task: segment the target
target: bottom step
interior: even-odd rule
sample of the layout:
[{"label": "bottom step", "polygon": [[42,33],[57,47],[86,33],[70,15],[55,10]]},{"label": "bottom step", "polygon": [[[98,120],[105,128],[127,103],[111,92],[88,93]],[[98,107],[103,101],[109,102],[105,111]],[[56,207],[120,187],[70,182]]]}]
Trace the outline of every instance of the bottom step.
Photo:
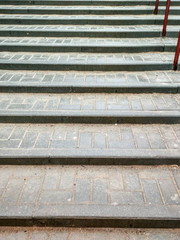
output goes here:
[{"label": "bottom step", "polygon": [[178,228],[180,225],[180,167],[176,166],[172,167],[145,167],[141,166],[137,167],[99,166],[16,166],[0,166],[0,192],[1,196],[0,201],[0,226],[50,226],[73,227],[113,227],[172,228]]},{"label": "bottom step", "polygon": [[155,229],[150,230],[138,229],[111,229],[113,228],[105,229],[101,229],[95,228],[97,229],[90,228],[86,229],[62,228],[8,228],[2,227],[0,230],[0,238],[4,240],[6,239],[11,240],[17,239],[18,240],[22,239],[25,240],[36,240],[34,239],[42,240],[40,239],[47,240],[108,240],[162,240],[160,239],[169,240],[176,240],[180,239],[180,230],[168,229],[169,230]]}]

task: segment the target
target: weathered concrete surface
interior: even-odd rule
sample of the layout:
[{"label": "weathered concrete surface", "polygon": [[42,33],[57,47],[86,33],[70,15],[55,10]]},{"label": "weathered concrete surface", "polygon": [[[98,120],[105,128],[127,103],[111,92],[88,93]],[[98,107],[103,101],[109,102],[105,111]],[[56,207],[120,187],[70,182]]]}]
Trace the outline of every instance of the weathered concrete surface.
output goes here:
[{"label": "weathered concrete surface", "polygon": [[[131,221],[138,226],[158,226],[170,227],[171,220],[176,228],[179,224],[180,214],[180,198],[179,194],[180,190],[180,172],[179,167],[140,167],[86,166],[27,166],[5,166],[0,168],[0,191],[1,196],[0,201],[0,220],[1,224],[21,225],[22,223],[28,225],[38,225],[41,221],[48,225],[71,226],[72,223],[78,226],[77,221],[84,221],[83,226],[91,226],[97,222],[101,226],[107,226],[108,220],[112,220],[111,227],[114,219],[119,226],[130,226]],[[104,224],[103,219],[108,219]],[[71,219],[68,223],[67,219]]]}]

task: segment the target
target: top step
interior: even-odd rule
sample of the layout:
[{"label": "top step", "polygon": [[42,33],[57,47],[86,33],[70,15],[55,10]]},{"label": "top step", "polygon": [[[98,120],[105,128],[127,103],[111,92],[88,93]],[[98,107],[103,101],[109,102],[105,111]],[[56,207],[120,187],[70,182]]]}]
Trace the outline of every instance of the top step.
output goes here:
[{"label": "top step", "polygon": [[[3,4],[10,5],[59,5],[63,6],[76,5],[96,5],[117,6],[127,6],[146,5],[155,6],[155,0],[111,0],[67,0],[9,0],[3,1],[5,0],[0,0],[0,5],[5,5]],[[171,6],[180,6],[180,0],[172,0],[171,2]],[[167,1],[165,0],[161,0],[159,3],[160,6],[165,6]]]}]

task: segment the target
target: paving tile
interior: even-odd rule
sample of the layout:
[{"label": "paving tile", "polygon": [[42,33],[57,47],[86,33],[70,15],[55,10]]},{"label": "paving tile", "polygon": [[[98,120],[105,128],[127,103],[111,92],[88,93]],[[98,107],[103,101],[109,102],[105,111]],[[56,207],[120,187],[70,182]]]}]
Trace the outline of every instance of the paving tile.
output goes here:
[{"label": "paving tile", "polygon": [[48,167],[50,168],[46,168],[46,172],[43,183],[43,189],[47,189],[56,190],[58,186],[58,184],[60,180],[60,171],[57,171],[59,170],[53,167]]},{"label": "paving tile", "polygon": [[141,190],[141,187],[139,179],[138,172],[136,170],[132,169],[130,170],[128,170],[124,172],[124,179],[126,186],[127,190],[133,190],[137,191]]},{"label": "paving tile", "polygon": [[133,205],[131,204],[139,205],[143,205],[144,203],[143,197],[141,192],[121,192],[115,191],[117,192],[112,192],[111,195],[111,203],[114,205],[122,204],[123,205]]},{"label": "paving tile", "polygon": [[90,188],[91,188],[90,184],[90,180],[88,179],[77,179],[76,183],[76,187],[75,200],[77,202],[89,202],[90,200],[91,195],[90,192]]},{"label": "paving tile", "polygon": [[159,182],[162,192],[164,198],[166,203],[168,204],[172,204],[177,203],[175,204],[180,204],[180,199],[177,191],[176,190],[174,185],[171,179],[167,180],[159,180]]},{"label": "paving tile", "polygon": [[31,132],[27,132],[20,146],[20,148],[32,148],[35,144],[36,139],[37,137],[37,133]]},{"label": "paving tile", "polygon": [[97,179],[93,181],[93,202],[99,204],[107,204],[108,200],[107,188],[107,184],[106,180]]},{"label": "paving tile", "polygon": [[75,171],[75,169],[69,168],[65,168],[63,172],[62,170],[61,176],[59,188],[62,189],[72,189],[74,185]]},{"label": "paving tile", "polygon": [[39,192],[42,180],[39,178],[35,178],[33,179],[34,178],[27,180],[24,188],[22,193],[21,194],[21,198],[20,200],[23,205],[23,203],[27,204],[31,204],[35,203],[38,195],[38,191]]},{"label": "paving tile", "polygon": [[54,191],[56,192],[50,191],[43,191],[40,195],[39,200],[39,204],[54,204],[70,202],[72,201],[72,192],[64,191]]},{"label": "paving tile", "polygon": [[162,200],[157,184],[155,180],[143,179],[142,182],[145,194],[145,196],[147,204],[162,204]]}]

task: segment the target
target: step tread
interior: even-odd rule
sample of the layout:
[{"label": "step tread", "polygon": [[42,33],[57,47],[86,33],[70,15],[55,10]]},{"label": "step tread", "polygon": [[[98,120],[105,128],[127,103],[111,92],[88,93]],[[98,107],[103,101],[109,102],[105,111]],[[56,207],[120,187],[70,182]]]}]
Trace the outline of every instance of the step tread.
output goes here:
[{"label": "step tread", "polygon": [[[86,124],[10,124],[0,123],[0,137],[1,161],[3,161],[3,157],[10,155],[15,158],[15,156],[27,156],[34,155],[45,156],[53,153],[51,150],[56,150],[54,153],[56,156],[63,157],[68,156],[71,158],[79,155],[82,157],[85,153],[88,156],[94,156],[94,158],[102,156],[106,158],[125,156],[131,156],[148,157],[147,153],[155,159],[159,156],[166,158],[172,154],[173,157],[173,152],[177,154],[176,157],[180,156],[180,124],[175,124],[171,125],[165,124],[149,125],[132,125],[128,124],[124,125],[118,124],[113,125],[97,124],[92,125]],[[63,151],[63,149],[68,149],[69,151]]]},{"label": "step tread", "polygon": [[94,53],[60,53],[62,54],[56,53],[38,53],[24,52],[18,53],[4,52],[0,52],[0,64],[7,63],[20,63],[25,64],[23,63],[36,64],[66,64],[70,65],[74,64],[85,65],[94,64],[92,65],[100,64],[111,65],[115,64],[119,65],[138,64],[149,64],[147,65],[156,64],[173,64],[174,57],[174,53],[165,52],[161,53],[162,52],[152,53],[154,52],[146,53],[137,53],[133,54],[129,53],[100,53],[102,54]]},{"label": "step tread", "polygon": [[115,87],[124,86],[145,86],[149,84],[154,85],[154,86],[158,85],[162,87],[168,85],[175,85],[179,86],[180,82],[179,76],[179,72],[170,71],[164,72],[153,71],[151,72],[135,72],[131,73],[125,72],[117,72],[113,73],[105,72],[82,72],[80,73],[75,71],[69,72],[64,71],[60,72],[44,72],[38,71],[40,72],[30,71],[8,71],[0,70],[0,85],[18,85],[31,86],[29,85],[40,86],[45,85],[52,86],[54,85],[59,87],[64,85],[71,86],[87,86],[91,87],[96,86],[117,86]]},{"label": "step tread", "polygon": [[64,240],[85,239],[90,240],[93,238],[103,240],[109,239],[110,240],[117,239],[121,236],[128,240],[132,238],[145,240],[147,236],[152,240],[155,236],[157,240],[158,239],[165,238],[173,240],[180,238],[180,230],[176,229],[147,229],[108,229],[102,228],[104,229],[94,228],[70,228],[66,229],[62,228],[51,228],[49,229],[40,227],[35,229],[30,227],[25,229],[27,230],[25,232],[23,228],[11,227],[0,227],[0,237],[3,239],[7,239],[11,240],[20,238],[20,236],[24,240],[29,240],[29,236],[32,240],[34,238],[36,239],[53,240],[61,238]]},{"label": "step tread", "polygon": [[0,92],[17,92],[21,93],[25,92],[38,93],[72,93],[111,93],[115,92],[124,93],[155,93],[159,92],[164,93],[176,93],[180,92],[180,84],[179,73],[177,72],[170,71],[166,73],[162,72],[133,72],[135,73],[120,72],[110,73],[106,72],[102,73],[94,72],[80,72],[82,73],[74,72],[56,72],[50,71],[52,72],[17,71],[8,71],[0,70]]},{"label": "step tread", "polygon": [[177,113],[180,111],[180,95],[178,94],[136,94],[69,94],[51,94],[37,94],[25,93],[20,95],[15,93],[0,93],[0,103],[1,115],[3,111],[7,112],[14,112],[18,111],[22,112],[35,113],[45,112],[49,115],[60,112],[60,113],[67,112],[67,114],[71,114],[76,113],[81,115],[86,114],[87,116],[93,114],[108,116],[115,114],[119,115],[128,113],[126,114],[142,114],[147,112],[151,112],[155,114],[160,114],[164,112]]},{"label": "step tread", "polygon": [[[129,26],[124,25],[120,26],[98,25],[59,25],[54,26],[50,25],[31,25],[33,26],[27,25],[11,25],[5,24],[7,25],[0,24],[0,31],[4,30],[15,31],[19,30],[30,31],[48,31],[46,32],[53,31],[58,31],[56,32],[63,31],[69,31],[67,32],[76,31],[94,31],[92,32],[99,31],[104,32],[108,31],[113,32],[125,32],[123,31],[133,32],[146,31],[144,32],[153,31],[162,31],[162,26],[160,25],[148,25],[148,29],[147,30],[147,25],[133,25]],[[167,26],[167,32],[174,31],[178,31],[176,30],[180,27],[179,25],[173,26],[174,25],[170,26],[171,25]]]},{"label": "step tread", "polygon": [[[173,38],[164,38],[166,39],[158,38],[143,38],[139,39],[125,38],[83,38],[75,37],[77,38],[70,37],[72,38],[62,37],[55,38],[49,37],[8,37],[10,38],[4,37],[0,37],[0,45],[7,46],[53,46],[51,47],[60,46],[81,46],[79,47],[88,46],[100,46],[98,47],[106,46],[117,47],[115,46],[122,47],[126,46],[129,47],[158,46],[176,46],[177,44],[177,39]],[[117,51],[118,53],[118,48]]]},{"label": "step tread", "polygon": [[16,219],[23,218],[23,220],[39,219],[43,219],[48,222],[48,219],[60,219],[64,220],[68,218],[80,219],[88,221],[89,218],[94,219],[107,219],[111,220],[115,219],[128,220],[137,219],[161,221],[166,220],[180,220],[180,198],[177,193],[180,189],[179,183],[180,167],[137,167],[87,166],[55,166],[1,166],[0,170],[3,181],[2,195],[0,209],[0,219]]}]

